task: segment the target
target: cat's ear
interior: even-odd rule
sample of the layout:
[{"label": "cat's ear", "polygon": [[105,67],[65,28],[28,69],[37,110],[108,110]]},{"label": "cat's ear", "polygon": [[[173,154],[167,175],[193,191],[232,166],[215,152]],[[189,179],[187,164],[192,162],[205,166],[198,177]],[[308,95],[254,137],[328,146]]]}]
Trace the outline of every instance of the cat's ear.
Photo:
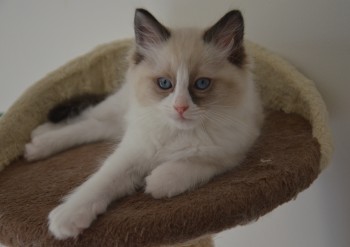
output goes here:
[{"label": "cat's ear", "polygon": [[160,23],[156,19],[154,16],[147,11],[143,9],[136,9],[135,13],[134,24],[134,28],[135,34],[136,44],[144,48],[147,48],[165,41],[171,36],[170,31]]},{"label": "cat's ear", "polygon": [[245,55],[243,44],[244,28],[244,23],[242,15],[240,11],[236,10],[232,10],[225,15],[215,24],[204,32],[203,39],[206,43],[211,43],[223,51],[227,53],[228,60],[235,65],[240,66],[244,63]]}]

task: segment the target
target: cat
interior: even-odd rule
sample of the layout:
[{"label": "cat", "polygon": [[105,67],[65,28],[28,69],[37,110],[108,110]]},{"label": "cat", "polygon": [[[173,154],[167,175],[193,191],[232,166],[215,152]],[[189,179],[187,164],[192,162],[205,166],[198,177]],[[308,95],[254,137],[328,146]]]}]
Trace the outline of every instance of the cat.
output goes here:
[{"label": "cat", "polygon": [[133,193],[143,185],[145,192],[156,198],[171,197],[195,188],[207,182],[212,178],[238,165],[244,158],[247,152],[259,135],[264,116],[260,97],[254,82],[252,72],[252,62],[244,46],[244,26],[242,14],[239,10],[232,10],[225,15],[214,25],[204,30],[193,28],[170,29],[164,26],[147,11],[143,9],[136,9],[134,19],[135,41],[129,57],[129,66],[125,77],[125,81],[120,89],[94,106],[87,107],[77,116],[55,123],[45,123],[32,131],[32,141],[25,146],[25,158],[30,161],[45,158],[70,147],[99,140],[118,139],[120,144],[95,173],[76,189],[64,198],[61,204],[50,212],[48,218],[49,231],[57,239],[76,237],[94,221],[98,215],[104,212],[111,201]]}]

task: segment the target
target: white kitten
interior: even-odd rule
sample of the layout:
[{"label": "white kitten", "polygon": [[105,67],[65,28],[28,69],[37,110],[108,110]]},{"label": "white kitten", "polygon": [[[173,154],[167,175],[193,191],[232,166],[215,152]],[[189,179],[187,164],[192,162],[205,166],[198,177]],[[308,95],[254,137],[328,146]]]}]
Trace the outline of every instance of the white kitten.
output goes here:
[{"label": "white kitten", "polygon": [[243,19],[239,11],[230,11],[208,30],[188,29],[171,30],[163,26],[149,13],[142,9],[137,9],[135,15],[135,47],[130,57],[130,63],[125,82],[120,90],[96,106],[85,110],[81,115],[64,123],[55,124],[47,123],[33,131],[31,143],[26,145],[25,157],[29,160],[41,159],[73,146],[103,139],[120,138],[121,142],[117,149],[107,158],[102,167],[85,182],[64,199],[63,203],[49,213],[49,230],[58,239],[75,237],[84,229],[88,227],[98,214],[103,213],[111,201],[133,193],[137,187],[145,183],[145,192],[156,198],[175,196],[208,181],[214,176],[224,172],[240,163],[258,135],[263,118],[261,102],[256,91],[243,43]]}]

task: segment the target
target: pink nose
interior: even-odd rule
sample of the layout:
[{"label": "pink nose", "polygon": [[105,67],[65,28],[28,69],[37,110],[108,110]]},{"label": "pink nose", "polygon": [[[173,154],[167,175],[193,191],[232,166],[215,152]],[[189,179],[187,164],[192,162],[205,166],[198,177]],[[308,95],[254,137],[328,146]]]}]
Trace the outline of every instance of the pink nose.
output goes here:
[{"label": "pink nose", "polygon": [[174,106],[175,110],[181,115],[190,107],[187,105],[184,106]]}]

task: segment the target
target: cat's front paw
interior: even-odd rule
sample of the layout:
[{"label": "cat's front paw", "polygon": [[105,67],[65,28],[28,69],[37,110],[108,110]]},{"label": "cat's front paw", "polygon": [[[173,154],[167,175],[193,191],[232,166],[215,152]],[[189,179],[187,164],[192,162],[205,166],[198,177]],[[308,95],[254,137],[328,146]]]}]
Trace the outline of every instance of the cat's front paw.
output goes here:
[{"label": "cat's front paw", "polygon": [[84,212],[75,212],[64,204],[61,204],[50,212],[48,219],[49,219],[49,230],[53,235],[57,239],[62,240],[70,237],[74,237],[78,236],[83,229],[88,227],[90,223],[93,219],[87,215],[84,214]]},{"label": "cat's front paw", "polygon": [[48,217],[49,223],[49,230],[53,235],[57,239],[61,240],[66,239],[72,237],[77,237],[82,231],[90,226],[92,222],[96,219],[97,215],[105,211],[106,209],[106,204],[99,203],[72,205],[68,202],[65,202],[60,205],[51,211]]},{"label": "cat's front paw", "polygon": [[156,199],[167,197],[172,197],[182,193],[186,191],[191,188],[190,181],[183,177],[176,171],[168,167],[164,166],[164,167],[160,166],[154,170],[150,175],[146,177],[146,185],[145,192],[152,195]]}]

